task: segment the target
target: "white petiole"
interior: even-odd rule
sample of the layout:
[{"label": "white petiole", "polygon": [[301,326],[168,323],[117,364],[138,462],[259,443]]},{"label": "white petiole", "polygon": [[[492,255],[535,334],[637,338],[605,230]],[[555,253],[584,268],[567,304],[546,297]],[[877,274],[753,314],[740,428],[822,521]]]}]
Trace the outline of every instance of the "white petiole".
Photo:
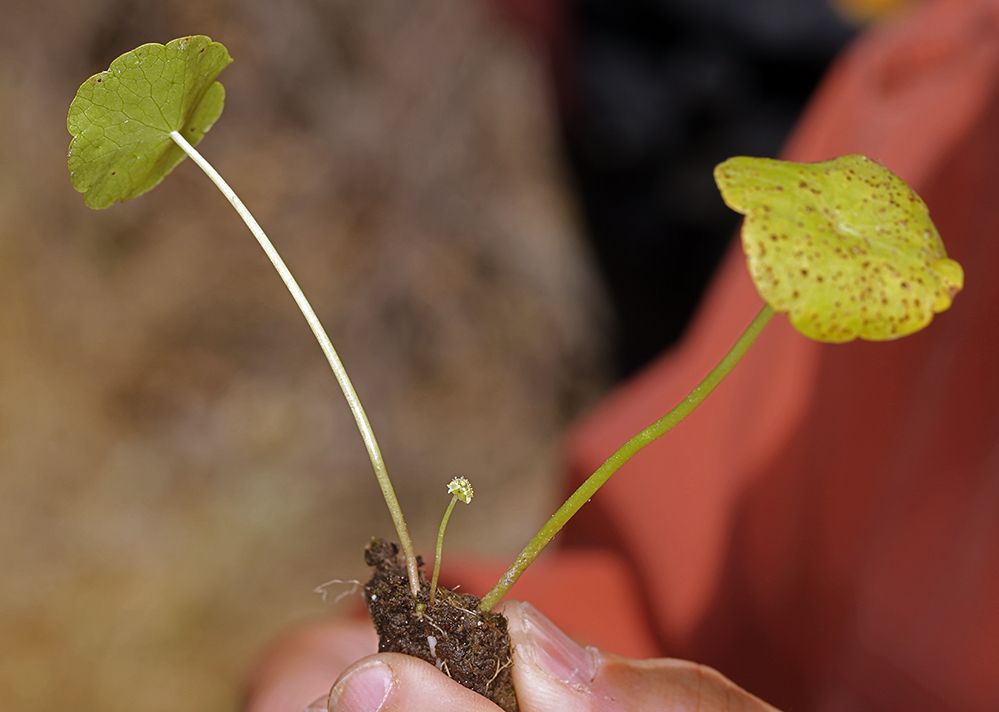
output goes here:
[{"label": "white petiole", "polygon": [[219,189],[241,217],[266,254],[292,296],[309,325],[323,352],[345,396],[367,450],[384,498],[389,508],[406,561],[410,587],[415,598],[419,592],[419,581],[416,557],[408,531],[375,436],[359,398],[338,355],[313,309],[288,268],[267,236],[249,211],[221,176],[201,154],[177,131],[170,131],[170,137],[205,173]]}]

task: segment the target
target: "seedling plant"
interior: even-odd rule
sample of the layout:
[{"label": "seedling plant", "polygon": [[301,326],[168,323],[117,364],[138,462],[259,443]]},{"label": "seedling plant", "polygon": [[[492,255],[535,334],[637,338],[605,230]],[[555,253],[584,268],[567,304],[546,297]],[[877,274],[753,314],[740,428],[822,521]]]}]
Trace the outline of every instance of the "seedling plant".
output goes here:
[{"label": "seedling plant", "polygon": [[[935,314],[947,309],[964,282],[961,266],[949,258],[924,203],[903,181],[878,163],[855,154],[819,163],[801,164],[763,158],[735,157],[716,167],[714,176],[726,205],[745,216],[741,236],[750,274],[766,304],[724,357],[682,402],[622,446],[582,484],[550,518],[497,583],[482,599],[437,588],[445,525],[457,501],[470,502],[473,488],[466,478],[456,478],[447,488],[452,497],[440,526],[431,583],[424,578],[374,432],[343,364],[310,304],[266,234],[226,182],[195,148],[222,113],[225,91],[215,77],[232,61],[225,46],[204,36],[190,36],[161,44],[146,44],[113,60],[109,69],[85,80],[69,108],[67,127],[72,137],[68,160],[72,182],[88,206],[100,209],[138,196],[153,188],[186,157],[192,158],[231,203],[271,261],[301,311],[325,355],[352,412],[395,527],[399,546],[376,539],[364,554],[376,572],[365,588],[368,605],[380,637],[380,650],[403,652],[421,657],[506,710],[517,709],[510,676],[512,660],[504,618],[491,610],[558,532],[623,464],[690,414],[733,369],[777,311],[787,314],[792,325],[808,338],[840,344],[858,338],[877,341],[903,337],[927,326]],[[476,659],[461,655],[472,647],[480,652]]]}]

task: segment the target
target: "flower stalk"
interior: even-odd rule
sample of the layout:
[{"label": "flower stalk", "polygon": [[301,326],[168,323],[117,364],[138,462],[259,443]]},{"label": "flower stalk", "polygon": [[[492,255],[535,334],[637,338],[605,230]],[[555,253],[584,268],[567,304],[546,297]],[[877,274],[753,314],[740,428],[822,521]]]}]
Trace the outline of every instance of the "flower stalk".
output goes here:
[{"label": "flower stalk", "polygon": [[443,539],[446,526],[455,505],[459,499],[466,504],[470,503],[474,493],[473,489],[467,478],[463,477],[453,478],[448,487],[448,492],[453,495],[443,517],[439,530],[436,547],[434,569],[430,586],[429,601],[431,606],[435,601],[442,554]]}]

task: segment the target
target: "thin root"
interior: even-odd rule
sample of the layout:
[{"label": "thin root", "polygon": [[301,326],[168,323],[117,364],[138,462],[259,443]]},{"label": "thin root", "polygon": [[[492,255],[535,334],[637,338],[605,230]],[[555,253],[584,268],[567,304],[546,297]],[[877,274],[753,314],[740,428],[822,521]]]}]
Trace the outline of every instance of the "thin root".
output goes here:
[{"label": "thin root", "polygon": [[504,669],[512,665],[512,657],[508,657],[506,662],[501,666],[499,658],[496,659],[497,668],[494,674],[485,685],[486,689],[492,684],[501,672]]},{"label": "thin root", "polygon": [[335,605],[345,597],[356,593],[362,582],[355,580],[349,580],[333,579],[318,586],[314,589],[314,593],[320,594],[324,603],[328,603],[328,587],[335,584],[351,584],[351,588],[341,592],[334,598],[330,605]]}]

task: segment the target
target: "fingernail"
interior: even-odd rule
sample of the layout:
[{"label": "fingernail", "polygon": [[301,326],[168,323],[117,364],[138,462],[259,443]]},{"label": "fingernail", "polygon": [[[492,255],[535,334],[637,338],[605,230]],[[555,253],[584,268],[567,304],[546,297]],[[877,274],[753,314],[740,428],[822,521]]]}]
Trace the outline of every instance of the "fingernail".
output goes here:
[{"label": "fingernail", "polygon": [[329,710],[339,712],[377,712],[381,709],[391,690],[394,678],[390,669],[385,663],[376,660],[354,670],[336,684],[330,694]]},{"label": "fingernail", "polygon": [[592,648],[584,648],[573,641],[530,604],[525,602],[520,604],[527,634],[530,640],[536,663],[549,675],[569,685],[585,685],[592,681],[596,673],[596,660]]}]

